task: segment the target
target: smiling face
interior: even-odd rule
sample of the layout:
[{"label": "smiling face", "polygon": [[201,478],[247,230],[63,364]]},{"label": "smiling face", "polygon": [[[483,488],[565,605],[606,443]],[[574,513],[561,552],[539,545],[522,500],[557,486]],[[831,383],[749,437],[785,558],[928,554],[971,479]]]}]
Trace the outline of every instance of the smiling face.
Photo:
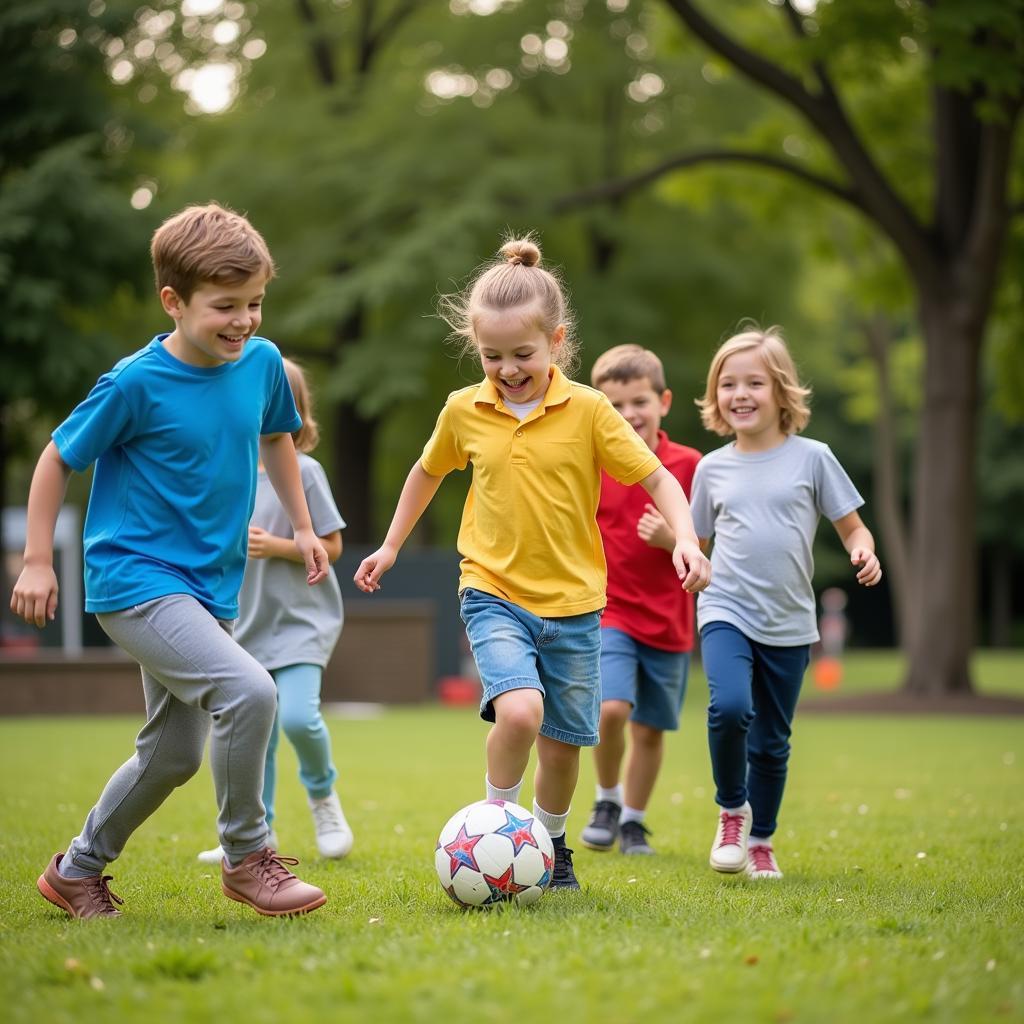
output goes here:
[{"label": "smiling face", "polygon": [[499,312],[486,312],[479,315],[475,327],[475,338],[484,372],[505,399],[515,403],[525,403],[542,397],[547,390],[552,359],[564,340],[564,327],[560,325],[550,337],[538,326],[537,318],[527,309],[511,309]]},{"label": "smiling face", "polygon": [[718,378],[716,391],[718,410],[723,420],[736,435],[737,449],[751,451],[768,449],[782,443],[786,436],[780,425],[780,407],[776,396],[774,380],[760,352],[754,348],[734,352],[723,361]]},{"label": "smiling face", "polygon": [[175,321],[175,331],[163,342],[168,351],[181,361],[197,367],[210,368],[239,360],[246,343],[258,330],[262,317],[262,306],[267,280],[265,274],[255,274],[241,283],[224,285],[208,282],[199,285],[185,303],[171,287],[162,288],[160,297],[165,310]]},{"label": "smiling face", "polygon": [[630,424],[652,451],[657,450],[658,434],[662,419],[668,412],[671,406],[672,394],[668,389],[659,393],[647,377],[623,381],[607,379],[600,384],[600,389],[609,399],[612,405]]}]

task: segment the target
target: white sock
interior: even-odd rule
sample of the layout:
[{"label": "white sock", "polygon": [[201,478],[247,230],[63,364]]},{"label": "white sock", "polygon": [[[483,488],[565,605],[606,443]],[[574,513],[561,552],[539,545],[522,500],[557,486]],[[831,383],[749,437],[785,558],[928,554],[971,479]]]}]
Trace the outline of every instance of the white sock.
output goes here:
[{"label": "white sock", "polygon": [[623,806],[619,821],[620,826],[631,821],[640,823],[644,822],[645,810],[642,810],[627,806]]},{"label": "white sock", "polygon": [[534,816],[544,825],[552,839],[565,835],[565,827],[571,808],[562,814],[555,814],[545,811],[534,799],[533,808]]},{"label": "white sock", "polygon": [[518,805],[520,792],[523,782],[522,778],[512,787],[508,789],[501,789],[494,786],[485,775],[486,797],[487,800],[501,800]]},{"label": "white sock", "polygon": [[744,811],[751,812],[751,808],[748,802],[743,803],[745,804],[732,808],[723,807],[720,809],[727,812],[730,814],[736,814],[744,812]]},{"label": "white sock", "polygon": [[771,837],[760,837],[750,836],[748,840],[748,847],[763,846],[772,847]]},{"label": "white sock", "polygon": [[622,807],[624,802],[623,789],[621,783],[613,787],[609,788],[604,788],[600,784],[596,785],[596,795],[595,799],[598,801],[610,801]]}]

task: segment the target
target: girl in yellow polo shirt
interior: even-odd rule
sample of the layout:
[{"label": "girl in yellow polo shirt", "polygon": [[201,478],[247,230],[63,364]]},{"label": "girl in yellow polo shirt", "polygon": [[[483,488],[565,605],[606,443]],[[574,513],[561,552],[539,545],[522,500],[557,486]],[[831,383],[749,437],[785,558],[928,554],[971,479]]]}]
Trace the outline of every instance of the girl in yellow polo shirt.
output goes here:
[{"label": "girl in yellow polo shirt", "polygon": [[623,484],[641,483],[677,536],[673,561],[683,587],[693,593],[707,587],[711,570],[694,534],[688,504],[680,485],[601,392],[567,379],[577,353],[570,312],[557,276],[542,268],[540,248],[529,238],[507,241],[494,261],[481,270],[466,291],[443,299],[443,315],[467,350],[481,360],[485,380],[450,394],[432,435],[406,481],[384,543],[361,563],[353,579],[362,592],[373,593],[447,473],[473,465],[473,476],[462,519],[457,548],[462,556],[459,595],[462,615],[483,685],[480,717],[494,723],[486,740],[486,799],[517,802],[532,745],[538,746],[533,810],[553,838],[555,853],[551,889],[579,889],[564,831],[578,775],[580,747],[597,744],[600,701],[600,614],[605,604],[606,566],[596,517],[602,468]]}]

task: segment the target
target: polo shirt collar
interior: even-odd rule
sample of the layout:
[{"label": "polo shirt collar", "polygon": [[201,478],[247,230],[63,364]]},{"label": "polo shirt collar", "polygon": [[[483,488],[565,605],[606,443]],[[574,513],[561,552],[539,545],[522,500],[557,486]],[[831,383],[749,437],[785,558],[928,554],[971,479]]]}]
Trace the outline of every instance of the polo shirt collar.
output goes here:
[{"label": "polo shirt collar", "polygon": [[[544,395],[540,408],[546,409],[565,403],[571,399],[571,384],[558,366],[553,364],[549,374],[549,385]],[[479,386],[474,400],[474,404],[485,404],[497,407],[504,404],[501,394],[491,380],[487,376]]]}]

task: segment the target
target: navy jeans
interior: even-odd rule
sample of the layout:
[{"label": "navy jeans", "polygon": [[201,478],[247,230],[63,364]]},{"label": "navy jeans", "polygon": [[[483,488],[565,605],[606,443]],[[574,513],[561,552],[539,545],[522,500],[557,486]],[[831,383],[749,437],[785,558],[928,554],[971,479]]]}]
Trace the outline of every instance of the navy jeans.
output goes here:
[{"label": "navy jeans", "polygon": [[715,620],[701,630],[702,659],[709,686],[708,733],[717,804],[734,809],[749,800],[753,811],[752,836],[766,838],[774,834],[786,780],[791,725],[810,653],[809,645],[776,648],[750,639],[730,623]]}]

